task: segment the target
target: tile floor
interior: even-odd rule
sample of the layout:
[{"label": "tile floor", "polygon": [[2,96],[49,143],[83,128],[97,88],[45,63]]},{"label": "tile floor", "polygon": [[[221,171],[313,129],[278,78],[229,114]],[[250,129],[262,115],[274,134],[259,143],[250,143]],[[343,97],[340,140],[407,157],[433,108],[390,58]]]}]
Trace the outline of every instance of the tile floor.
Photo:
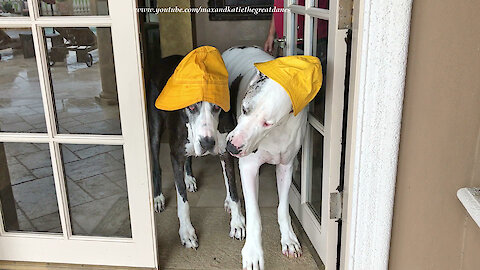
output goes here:
[{"label": "tile floor", "polygon": [[[194,193],[188,193],[188,199],[190,204],[191,220],[199,238],[199,250],[186,249],[181,245],[178,234],[179,223],[176,214],[176,193],[173,182],[173,175],[170,164],[168,144],[161,144],[161,160],[163,176],[163,188],[167,203],[165,211],[156,215],[159,247],[160,266],[164,269],[240,269],[241,263],[241,252],[244,242],[229,238],[229,215],[224,211],[223,206],[226,194],[220,163],[218,157],[210,156],[194,159],[192,164],[194,175],[197,180],[198,191]],[[260,172],[260,191],[259,202],[263,228],[262,234],[266,269],[290,269],[295,270],[306,269],[324,269],[323,265],[316,265],[311,249],[307,248],[308,242],[296,226],[294,226],[303,248],[304,253],[301,258],[289,259],[282,255],[280,241],[280,232],[278,227],[276,210],[278,199],[276,190],[275,171],[274,166],[264,165]],[[238,188],[242,202],[241,186],[238,174],[238,169],[236,169]]]},{"label": "tile floor", "polygon": [[[81,145],[61,145],[62,150],[67,189],[74,234],[82,235],[119,236],[130,237],[130,229],[110,227],[110,230],[105,230],[104,225],[111,210],[118,207],[125,209],[121,215],[117,215],[115,224],[129,225],[128,203],[122,150],[122,146]],[[10,179],[2,179],[2,181],[11,181],[13,194],[15,199],[18,222],[18,231],[33,231],[61,233],[61,228],[49,150],[44,150],[48,145],[24,143],[2,143],[0,147],[4,147],[7,158],[8,168]],[[17,230],[15,227],[10,230]]]},{"label": "tile floor", "polygon": [[[118,105],[106,105],[98,102],[98,97],[102,91],[102,85],[98,53],[96,49],[92,53],[94,61],[93,67],[87,67],[85,63],[77,63],[75,53],[71,52],[66,56],[66,62],[59,62],[50,68],[51,81],[55,103],[55,109],[59,133],[82,134],[121,134],[119,112]],[[10,49],[0,50],[1,57],[0,64],[0,131],[11,132],[29,132],[46,133],[46,128],[43,105],[41,97],[40,86],[35,58],[25,58],[20,51]],[[27,30],[7,30],[6,32],[12,37],[18,36],[19,33],[28,34]]]},{"label": "tile floor", "polygon": [[[79,145],[63,144],[61,150],[74,234],[84,235],[121,236],[130,237],[130,233],[125,174],[123,159],[123,150],[121,146],[96,145]],[[102,89],[98,53],[98,50],[92,51],[94,65],[88,68],[85,63],[77,63],[75,55],[72,51],[66,56],[66,62],[56,63],[50,70],[57,120],[58,132],[68,134],[121,134],[118,105],[107,105],[97,101]],[[0,164],[1,169],[8,165],[8,176],[1,180],[11,183],[16,209],[4,209],[4,211],[17,211],[18,224],[10,230],[53,232],[60,233],[61,229],[48,144],[14,143],[5,143],[0,145],[5,152],[7,164]],[[46,124],[35,58],[25,58],[20,50],[5,49],[0,51],[0,131],[20,133],[46,133]],[[117,216],[118,222],[124,227],[106,229],[105,224],[110,212],[115,208],[124,209],[123,213]],[[32,33],[27,29],[12,30],[8,29],[4,31],[12,38],[18,38],[19,34],[27,34]]]}]

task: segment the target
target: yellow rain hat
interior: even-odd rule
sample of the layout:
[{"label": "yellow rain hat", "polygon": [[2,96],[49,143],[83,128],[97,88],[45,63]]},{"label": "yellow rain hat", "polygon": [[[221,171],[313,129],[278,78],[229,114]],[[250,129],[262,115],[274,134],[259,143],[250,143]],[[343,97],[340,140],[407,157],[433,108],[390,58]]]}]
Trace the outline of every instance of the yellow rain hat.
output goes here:
[{"label": "yellow rain hat", "polygon": [[317,57],[309,56],[285,56],[266,62],[254,64],[257,69],[264,74],[281,85],[287,92],[291,100],[295,117],[313,98],[314,98],[320,89],[322,84],[322,69],[320,61]]},{"label": "yellow rain hat", "polygon": [[155,105],[158,109],[170,111],[181,109],[201,101],[206,101],[217,105],[225,111],[230,111],[230,100],[228,84],[228,73],[220,53],[216,48],[209,46],[202,46],[192,51],[184,57],[177,67],[160,94],[157,99]]}]

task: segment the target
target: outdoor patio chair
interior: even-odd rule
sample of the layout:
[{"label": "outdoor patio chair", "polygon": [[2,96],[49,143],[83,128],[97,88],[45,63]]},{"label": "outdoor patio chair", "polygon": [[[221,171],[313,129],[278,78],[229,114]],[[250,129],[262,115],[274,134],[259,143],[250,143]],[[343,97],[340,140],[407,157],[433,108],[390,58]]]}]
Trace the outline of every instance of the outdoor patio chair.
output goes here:
[{"label": "outdoor patio chair", "polygon": [[97,43],[97,37],[89,27],[77,27],[73,28],[56,28],[54,29],[59,35],[50,35],[46,37],[52,39],[52,45],[50,53],[50,65],[53,66],[57,62],[64,62],[68,51],[74,51],[76,54],[77,62],[83,62],[90,68],[93,64],[93,57],[90,52],[98,48]]}]

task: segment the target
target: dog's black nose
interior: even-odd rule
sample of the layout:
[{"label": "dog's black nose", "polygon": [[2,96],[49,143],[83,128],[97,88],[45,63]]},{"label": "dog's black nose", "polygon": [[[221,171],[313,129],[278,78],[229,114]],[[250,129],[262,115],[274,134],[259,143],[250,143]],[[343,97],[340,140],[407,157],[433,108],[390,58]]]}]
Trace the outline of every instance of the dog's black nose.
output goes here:
[{"label": "dog's black nose", "polygon": [[227,140],[226,149],[227,151],[232,154],[235,155],[240,153],[240,151],[237,147],[232,144],[230,140],[228,142]]},{"label": "dog's black nose", "polygon": [[209,151],[213,150],[214,146],[215,146],[215,142],[214,138],[210,137],[202,137],[200,140],[200,144],[203,149]]}]

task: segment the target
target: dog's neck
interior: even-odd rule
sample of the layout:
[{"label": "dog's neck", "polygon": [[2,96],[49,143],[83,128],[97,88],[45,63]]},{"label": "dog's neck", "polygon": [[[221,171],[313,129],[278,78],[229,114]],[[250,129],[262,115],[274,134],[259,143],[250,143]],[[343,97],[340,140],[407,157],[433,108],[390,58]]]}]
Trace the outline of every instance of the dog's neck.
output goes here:
[{"label": "dog's neck", "polygon": [[269,159],[264,161],[267,163],[274,164],[286,164],[294,158],[302,144],[306,133],[308,111],[304,110],[295,116],[292,114],[281,125],[274,127],[272,131],[260,142],[258,149],[260,151],[264,151],[268,153]]}]

